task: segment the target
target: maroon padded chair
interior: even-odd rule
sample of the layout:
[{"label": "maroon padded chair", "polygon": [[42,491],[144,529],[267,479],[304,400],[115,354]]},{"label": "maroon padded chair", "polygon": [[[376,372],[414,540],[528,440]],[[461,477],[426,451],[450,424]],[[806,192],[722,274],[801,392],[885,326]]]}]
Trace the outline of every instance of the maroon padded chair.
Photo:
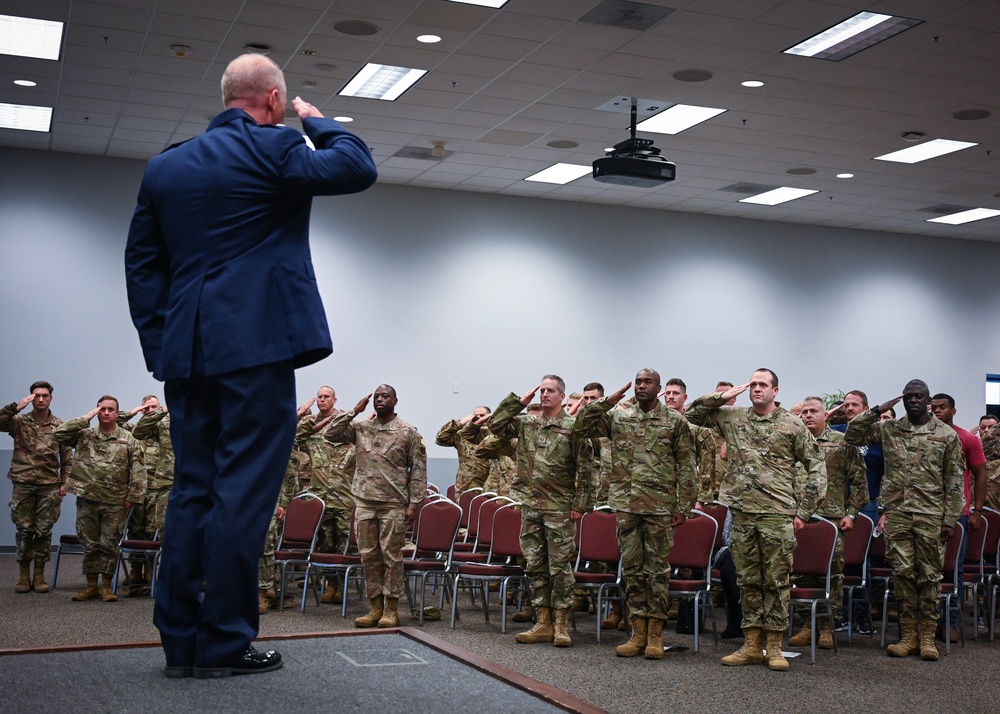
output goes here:
[{"label": "maroon padded chair", "polygon": [[310,556],[306,571],[305,580],[306,585],[303,589],[300,611],[304,612],[308,589],[312,589],[318,607],[320,602],[318,584],[318,578],[314,583],[312,576],[322,576],[328,578],[332,574],[339,579],[343,578],[341,615],[346,618],[347,611],[348,587],[352,575],[357,578],[363,575],[364,569],[361,559],[357,552],[357,543],[354,514],[351,515],[349,537],[342,553],[321,553],[313,552]]},{"label": "maroon padded chair", "polygon": [[301,567],[307,567],[309,558],[315,547],[320,525],[325,511],[325,505],[322,499],[308,491],[303,491],[293,497],[285,511],[282,532],[275,550],[275,564],[280,573],[280,586],[278,595],[279,609],[283,609],[288,577],[290,573]]},{"label": "maroon padded chair", "polygon": [[964,587],[972,589],[973,613],[973,627],[974,639],[978,641],[979,603],[979,591],[986,588],[986,542],[997,534],[991,530],[988,514],[983,513],[980,528],[968,531],[966,552],[961,576]]},{"label": "maroon padded chair", "polygon": [[[868,596],[867,583],[868,564],[872,545],[872,536],[874,529],[874,522],[865,514],[859,513],[854,520],[853,528],[845,534],[844,547],[844,559],[845,571],[847,566],[856,566],[861,575],[844,575],[843,582],[843,589],[847,597],[847,606],[848,642],[852,643],[854,611],[853,605],[856,592],[864,600],[866,608],[870,611],[871,603]],[[868,636],[874,637],[873,629]]]},{"label": "maroon padded chair", "polygon": [[721,527],[715,518],[706,512],[692,510],[684,524],[674,529],[674,542],[669,557],[671,569],[675,570],[690,569],[705,573],[704,577],[696,579],[682,579],[671,577],[669,584],[670,598],[694,600],[694,651],[698,653],[700,645],[700,630],[703,611],[707,611],[711,616],[714,641],[718,644],[718,636],[714,606],[710,595],[711,581],[711,565],[715,547]]},{"label": "maroon padded chair", "polygon": [[[815,665],[818,633],[817,618],[823,616],[828,618],[832,632],[835,628],[833,610],[834,604],[831,591],[831,568],[838,535],[837,525],[826,519],[814,515],[811,520],[795,533],[796,544],[794,550],[791,576],[794,584],[796,577],[807,576],[826,578],[822,587],[792,587],[790,592],[790,616],[793,612],[796,606],[809,605],[809,621],[812,635],[810,644],[811,662]],[[841,593],[836,593],[837,607],[841,600]],[[834,653],[839,651],[836,639],[834,638]],[[792,618],[789,616],[789,625],[791,634]]]},{"label": "maroon padded chair", "polygon": [[[597,595],[596,609],[597,617],[597,642],[601,643],[601,624],[605,593],[616,593],[617,598],[622,604],[624,613],[624,597],[621,576],[621,553],[617,536],[617,517],[611,507],[603,506],[584,514],[578,523],[577,536],[578,548],[577,559],[573,574],[575,583],[574,587],[578,589],[596,591]],[[586,563],[592,566],[599,563],[603,564],[609,572],[592,572],[582,569]],[[571,617],[575,629],[575,613],[571,612]]]},{"label": "maroon padded chair", "polygon": [[[458,505],[445,498],[439,498],[422,506],[417,517],[414,541],[414,557],[403,559],[404,582],[410,607],[414,609],[414,597],[410,584],[411,579],[420,583],[419,622],[423,624],[427,580],[444,585],[449,584],[449,576],[452,565],[453,549],[461,518],[462,510]],[[443,606],[444,587],[440,595],[441,601],[439,606]]]}]

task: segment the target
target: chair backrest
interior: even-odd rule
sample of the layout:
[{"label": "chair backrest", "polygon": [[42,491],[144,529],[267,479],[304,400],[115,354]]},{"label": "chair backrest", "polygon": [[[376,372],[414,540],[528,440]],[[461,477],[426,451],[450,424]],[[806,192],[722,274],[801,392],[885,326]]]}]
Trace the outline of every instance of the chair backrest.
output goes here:
[{"label": "chair backrest", "polygon": [[709,573],[711,569],[712,556],[715,546],[717,534],[721,530],[721,526],[716,519],[705,512],[691,511],[685,523],[674,529],[673,537],[674,541],[669,557],[669,562],[672,568],[681,568],[702,569]]},{"label": "chair backrest", "polygon": [[983,518],[978,529],[968,531],[967,546],[963,565],[966,572],[970,572],[974,569],[982,573],[984,561],[984,552],[986,540],[989,536],[989,521]]},{"label": "chair backrest", "polygon": [[277,550],[293,550],[309,551],[313,549],[318,531],[325,509],[323,500],[311,492],[305,491],[296,495],[290,502],[285,512],[282,534]]},{"label": "chair backrest", "polygon": [[428,491],[436,493],[440,493],[440,491],[439,487],[435,484],[428,482],[427,487]]},{"label": "chair backrest", "polygon": [[505,496],[494,495],[483,502],[479,509],[477,521],[475,548],[477,552],[489,551],[492,541],[493,523],[496,511],[505,505],[513,502],[513,500]]},{"label": "chair backrest", "polygon": [[523,557],[520,542],[521,520],[521,504],[517,502],[510,502],[497,509],[493,519],[493,523],[490,554],[488,562],[492,564],[498,564],[514,559]]},{"label": "chair backrest", "polygon": [[446,495],[449,500],[455,501],[456,497],[456,488],[455,484],[450,484],[446,489]]},{"label": "chair backrest", "polygon": [[465,542],[475,542],[479,529],[479,515],[482,505],[488,500],[497,495],[492,492],[481,491],[471,498],[468,507],[468,514],[466,519],[466,509],[463,507],[463,517],[467,522],[465,538]]},{"label": "chair backrest", "polygon": [[[844,559],[845,565],[865,566],[869,557],[872,543],[872,535],[874,528],[874,524],[870,517],[860,512],[854,520],[853,528],[844,535]],[[864,580],[866,568],[862,567],[861,576]]]},{"label": "chair backrest", "polygon": [[724,527],[729,508],[727,505],[717,502],[710,505],[706,503],[701,511],[715,519],[718,525],[714,547],[717,551],[724,545],[722,540]]},{"label": "chair backrest", "polygon": [[461,527],[468,528],[469,523],[470,507],[472,499],[483,491],[483,488],[475,487],[462,492],[459,496],[457,502],[462,510]]},{"label": "chair backrest", "polygon": [[446,553],[450,559],[462,512],[458,505],[444,498],[439,499],[425,505],[419,512],[415,533],[415,549],[418,553],[428,551]]},{"label": "chair backrest", "polygon": [[829,575],[838,532],[837,526],[830,521],[814,515],[813,518],[795,533],[796,542],[793,554],[793,564],[792,571],[793,575],[802,575],[827,576],[827,588],[829,592]]},{"label": "chair backrest", "polygon": [[960,576],[956,570],[956,566],[961,545],[962,538],[964,537],[964,528],[960,522],[956,522],[954,529],[953,535],[948,541],[946,545],[943,573],[954,573],[956,585]]},{"label": "chair backrest", "polygon": [[621,557],[619,542],[617,536],[617,518],[613,510],[602,508],[584,514],[578,523],[579,547],[576,567],[579,571],[583,563],[590,562],[602,562],[617,565]]},{"label": "chair backrest", "polygon": [[985,508],[982,515],[984,521],[988,522],[988,531],[984,543],[983,558],[985,563],[992,565],[996,568],[1000,563],[1000,530],[1000,512],[990,508]]}]

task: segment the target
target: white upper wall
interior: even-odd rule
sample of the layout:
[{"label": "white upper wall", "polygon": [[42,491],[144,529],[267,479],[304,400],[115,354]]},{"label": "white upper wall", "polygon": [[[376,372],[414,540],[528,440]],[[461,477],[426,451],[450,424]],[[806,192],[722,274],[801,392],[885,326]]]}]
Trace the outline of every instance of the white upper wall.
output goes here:
[{"label": "white upper wall", "polygon": [[[306,401],[322,383],[335,386],[343,409],[384,381],[397,387],[398,413],[422,431],[432,456],[454,455],[432,444],[438,426],[482,403],[494,407],[510,390],[521,394],[550,371],[565,377],[570,392],[595,379],[613,392],[646,366],[686,380],[691,398],[712,389],[720,377],[740,384],[759,366],[770,366],[781,378],[779,399],[788,406],[808,394],[862,388],[875,403],[894,396],[911,377],[925,378],[932,391],[949,391],[958,401],[957,424],[971,426],[983,410],[984,374],[1000,371],[999,335],[994,326],[1000,299],[993,285],[1000,245],[464,192],[379,185],[361,195],[315,200],[312,221],[313,259],[334,335],[335,355],[299,372],[299,400]],[[26,396],[29,383],[44,378],[56,385],[53,412],[65,419],[87,412],[105,391],[117,395],[125,408],[136,405],[143,394],[163,391],[146,372],[127,308],[122,265],[123,248],[144,164],[135,161],[0,148],[0,317],[5,341],[0,366],[0,403]]]}]

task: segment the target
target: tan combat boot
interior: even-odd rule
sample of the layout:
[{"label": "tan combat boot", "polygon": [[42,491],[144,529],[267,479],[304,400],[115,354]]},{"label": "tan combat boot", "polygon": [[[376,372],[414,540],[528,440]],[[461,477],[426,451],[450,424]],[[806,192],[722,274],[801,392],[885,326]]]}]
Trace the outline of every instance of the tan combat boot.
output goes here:
[{"label": "tan combat boot", "polygon": [[515,637],[516,642],[529,644],[553,642],[554,636],[554,630],[552,618],[552,609],[549,607],[536,607],[537,615],[537,622],[532,628],[525,632],[518,633]]},{"label": "tan combat boot", "polygon": [[571,647],[572,641],[569,632],[570,617],[568,609],[555,609],[555,616],[553,643],[555,647]]},{"label": "tan combat boot", "polygon": [[271,605],[271,599],[268,595],[268,589],[259,589],[259,614],[263,615],[267,612]]},{"label": "tan combat boot", "polygon": [[644,652],[644,658],[657,660],[664,658],[664,651],[662,637],[663,620],[654,618],[648,619],[647,638],[647,643]]},{"label": "tan combat boot", "polygon": [[100,592],[98,588],[98,575],[95,573],[89,573],[86,575],[87,579],[87,587],[80,592],[72,596],[71,600],[78,601],[85,601],[100,597]]},{"label": "tan combat boot", "polygon": [[788,645],[798,647],[811,645],[812,630],[809,623],[805,623],[798,633],[797,633],[788,640]]},{"label": "tan combat boot", "polygon": [[921,622],[919,640],[919,652],[921,660],[930,661],[939,661],[939,653],[935,643],[936,620],[925,620]]},{"label": "tan combat boot", "polygon": [[788,671],[789,667],[789,663],[782,653],[783,639],[783,631],[768,631],[767,636],[766,655],[768,668],[773,671]]},{"label": "tan combat boot", "polygon": [[607,618],[604,618],[601,623],[601,628],[612,629],[617,628],[622,619],[621,605],[616,599],[612,604],[611,610]]},{"label": "tan combat boot", "polygon": [[899,642],[888,646],[887,649],[887,655],[894,657],[905,657],[919,652],[919,646],[915,621],[904,619],[901,623],[902,634]]},{"label": "tan combat boot", "polygon": [[633,633],[630,640],[616,648],[616,655],[623,657],[634,657],[644,653],[647,645],[648,623],[647,618],[639,617],[634,617],[632,621]]},{"label": "tan combat boot", "polygon": [[521,610],[513,614],[511,618],[512,621],[518,623],[531,622],[534,618],[534,610],[529,602],[525,601]]},{"label": "tan combat boot", "polygon": [[18,561],[19,567],[19,578],[15,586],[15,592],[19,594],[29,593],[31,589],[31,571],[30,573],[31,560]]},{"label": "tan combat boot", "polygon": [[739,666],[755,664],[762,664],[765,660],[763,649],[763,630],[758,627],[744,629],[745,643],[734,653],[722,658],[721,663],[726,666]]},{"label": "tan combat boot", "polygon": [[675,600],[670,600],[670,605],[667,614],[667,619],[673,621],[678,619],[679,609],[679,600],[673,599]]},{"label": "tan combat boot", "polygon": [[820,623],[820,630],[818,640],[818,649],[830,650],[834,649],[834,636],[829,620],[822,620]]},{"label": "tan combat boot", "polygon": [[398,606],[398,598],[386,597],[383,613],[377,623],[377,628],[390,628],[399,626]]},{"label": "tan combat boot", "polygon": [[342,604],[342,595],[335,584],[327,583],[325,589],[321,598],[321,602],[323,603]]},{"label": "tan combat boot", "polygon": [[101,585],[99,591],[100,598],[104,602],[114,602],[118,599],[112,588],[113,576],[106,573],[102,575]]},{"label": "tan combat boot", "polygon": [[50,589],[50,585],[46,582],[44,573],[45,567],[45,563],[36,561],[34,567],[32,586],[36,593],[48,593]]},{"label": "tan combat boot", "polygon": [[384,601],[383,596],[379,595],[370,599],[370,611],[364,616],[360,617],[355,620],[356,627],[376,627],[382,617],[384,610]]}]

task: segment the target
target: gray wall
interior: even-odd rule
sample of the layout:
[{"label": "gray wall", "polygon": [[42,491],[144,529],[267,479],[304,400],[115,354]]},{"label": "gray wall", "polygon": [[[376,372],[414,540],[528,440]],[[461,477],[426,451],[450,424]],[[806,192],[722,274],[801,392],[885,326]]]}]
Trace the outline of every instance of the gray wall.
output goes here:
[{"label": "gray wall", "polygon": [[[468,413],[477,404],[495,405],[506,393],[527,391],[546,372],[561,373],[572,390],[595,378],[614,390],[647,365],[686,380],[692,397],[712,389],[719,377],[744,382],[758,365],[771,366],[781,378],[779,399],[789,404],[808,394],[862,388],[877,402],[895,395],[915,375],[958,399],[958,424],[971,426],[983,409],[984,374],[1000,371],[996,358],[1000,333],[993,327],[1000,303],[994,280],[1000,245],[488,194],[379,185],[361,195],[315,200],[312,223],[314,260],[337,347],[333,357],[299,372],[299,399],[304,402],[321,384],[332,384],[346,409],[382,381],[397,387],[400,415],[423,432],[431,457],[449,459],[454,453],[433,444],[434,433],[447,419]],[[135,161],[0,148],[0,263],[4,268],[0,301],[5,348],[0,359],[0,403],[21,398],[32,381],[44,377],[56,386],[52,410],[63,419],[87,412],[103,392],[117,394],[126,408],[160,387],[146,374],[125,301],[122,252],[143,164]]]}]

